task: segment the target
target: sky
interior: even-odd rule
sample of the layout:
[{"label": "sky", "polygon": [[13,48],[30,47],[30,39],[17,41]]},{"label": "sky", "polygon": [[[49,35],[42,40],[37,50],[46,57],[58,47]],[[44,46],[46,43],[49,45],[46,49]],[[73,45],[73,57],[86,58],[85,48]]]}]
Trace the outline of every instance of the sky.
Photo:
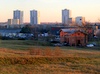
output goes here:
[{"label": "sky", "polygon": [[61,13],[63,9],[69,9],[71,12],[71,17],[76,18],[74,17],[81,16],[82,16],[86,18],[86,21],[92,22],[96,22],[100,21],[97,19],[100,19],[100,0],[0,0],[0,22],[6,22],[8,18],[9,19],[12,19],[13,17],[13,11],[18,9],[19,10],[24,11],[24,22],[29,22],[30,20],[30,10],[33,10],[34,9],[39,11],[40,13],[40,21],[43,22],[61,22]]}]

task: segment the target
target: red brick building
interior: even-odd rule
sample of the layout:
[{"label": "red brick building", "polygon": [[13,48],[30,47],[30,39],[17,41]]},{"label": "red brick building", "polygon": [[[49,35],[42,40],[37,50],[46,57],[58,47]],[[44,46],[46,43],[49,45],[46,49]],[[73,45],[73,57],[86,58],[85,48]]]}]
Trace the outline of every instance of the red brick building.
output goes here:
[{"label": "red brick building", "polygon": [[87,34],[86,34],[83,32],[78,30],[72,29],[61,29],[60,32],[60,39],[61,43],[64,43],[65,42],[71,45],[72,46],[85,46],[87,43]]}]

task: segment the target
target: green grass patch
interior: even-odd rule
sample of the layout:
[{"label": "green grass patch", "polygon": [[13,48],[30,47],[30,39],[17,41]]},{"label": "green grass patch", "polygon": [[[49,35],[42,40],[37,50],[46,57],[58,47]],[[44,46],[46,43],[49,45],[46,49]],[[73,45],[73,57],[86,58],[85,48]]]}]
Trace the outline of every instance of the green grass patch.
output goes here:
[{"label": "green grass patch", "polygon": [[36,41],[32,40],[1,40],[0,43],[0,47],[3,48],[16,49],[27,49],[31,47],[38,46],[49,46],[51,44],[47,42]]}]

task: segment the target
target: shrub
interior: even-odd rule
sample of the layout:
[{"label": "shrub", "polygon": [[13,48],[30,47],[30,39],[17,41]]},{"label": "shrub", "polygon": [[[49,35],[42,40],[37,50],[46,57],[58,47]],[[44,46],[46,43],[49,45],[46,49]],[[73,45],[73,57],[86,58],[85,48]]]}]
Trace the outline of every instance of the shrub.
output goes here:
[{"label": "shrub", "polygon": [[43,54],[42,49],[38,48],[29,48],[31,49],[27,49],[29,50],[29,54],[32,55],[42,55]]}]

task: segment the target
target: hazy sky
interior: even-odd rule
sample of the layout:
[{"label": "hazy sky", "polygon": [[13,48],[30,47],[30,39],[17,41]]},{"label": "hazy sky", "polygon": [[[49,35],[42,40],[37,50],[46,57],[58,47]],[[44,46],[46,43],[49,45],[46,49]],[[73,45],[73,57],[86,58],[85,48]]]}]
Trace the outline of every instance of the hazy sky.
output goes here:
[{"label": "hazy sky", "polygon": [[13,10],[19,9],[20,10],[24,11],[24,22],[29,22],[30,18],[30,10],[34,10],[33,9],[40,11],[40,16],[41,22],[61,22],[61,10],[66,8],[71,10],[71,15],[74,19],[77,16],[84,16],[86,19],[86,21],[90,21],[93,22],[98,21],[99,18],[100,20],[100,0],[0,0],[0,22],[6,22],[8,18],[12,18],[13,16]]}]

